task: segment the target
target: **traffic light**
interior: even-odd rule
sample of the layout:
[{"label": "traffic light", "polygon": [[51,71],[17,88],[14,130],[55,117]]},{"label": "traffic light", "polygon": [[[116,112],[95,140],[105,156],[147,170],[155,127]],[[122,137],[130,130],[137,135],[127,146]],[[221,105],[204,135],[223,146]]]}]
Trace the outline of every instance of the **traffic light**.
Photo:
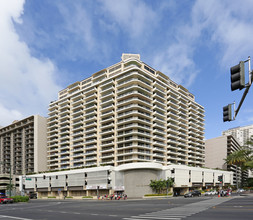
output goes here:
[{"label": "traffic light", "polygon": [[223,107],[223,122],[230,121],[232,121],[232,104],[230,104],[228,105]]},{"label": "traffic light", "polygon": [[223,176],[221,175],[222,176],[218,176],[218,180],[221,184],[223,181]]},{"label": "traffic light", "polygon": [[245,88],[245,77],[244,62],[242,61],[240,61],[239,64],[230,68],[231,76],[231,90],[233,91],[238,89],[242,90],[241,89]]}]

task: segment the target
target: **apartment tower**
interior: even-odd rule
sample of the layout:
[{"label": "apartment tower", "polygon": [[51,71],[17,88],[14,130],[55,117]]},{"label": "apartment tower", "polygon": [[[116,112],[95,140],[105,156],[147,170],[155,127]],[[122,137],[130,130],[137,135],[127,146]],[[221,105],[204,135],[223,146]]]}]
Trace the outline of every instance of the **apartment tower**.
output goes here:
[{"label": "apartment tower", "polygon": [[[233,135],[224,135],[222,136],[206,140],[205,143],[205,166],[209,168],[216,168],[234,172],[233,173],[233,184],[237,185],[236,184],[236,177],[237,175],[238,176],[238,180],[241,181],[241,174],[242,176],[240,169],[237,170],[235,165],[229,165],[225,163],[225,158],[226,160],[227,156],[236,151],[241,149],[241,147],[237,140],[235,139]],[[236,175],[236,171],[238,174]]]},{"label": "apartment tower", "polygon": [[250,138],[253,138],[253,125],[247,125],[249,126],[244,126],[232,128],[222,132],[222,135],[233,135],[237,140],[241,146],[245,146],[248,140],[249,142]]},{"label": "apartment tower", "polygon": [[10,173],[16,175],[23,175],[36,172],[43,171],[47,169],[46,157],[47,151],[47,144],[46,131],[47,119],[43,117],[38,115],[34,115],[26,118],[19,121],[15,121],[10,125],[0,128],[0,174],[8,174]]},{"label": "apartment tower", "polygon": [[48,138],[47,143],[48,153],[47,158],[49,170],[60,170],[68,168],[98,166],[108,165],[117,166],[123,164],[137,162],[156,162],[164,165],[175,164],[198,166],[203,166],[205,154],[204,145],[204,108],[195,101],[195,97],[184,87],[175,83],[167,76],[151,67],[140,60],[140,54],[123,54],[121,62],[95,73],[90,77],[82,81],[73,83],[58,93],[58,100],[51,102],[49,106],[47,129]]}]

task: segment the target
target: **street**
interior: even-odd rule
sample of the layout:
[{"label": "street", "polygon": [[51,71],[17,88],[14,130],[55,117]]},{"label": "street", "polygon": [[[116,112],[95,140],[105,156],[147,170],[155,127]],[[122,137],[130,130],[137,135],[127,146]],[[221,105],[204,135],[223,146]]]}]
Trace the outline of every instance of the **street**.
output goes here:
[{"label": "street", "polygon": [[203,197],[189,198],[185,198],[181,197],[164,199],[132,200],[119,201],[111,200],[57,200],[32,200],[28,203],[5,204],[0,206],[0,219],[9,220],[13,219],[26,220],[67,220],[71,219],[75,220],[88,219],[94,220],[103,219],[107,220],[111,219],[115,220],[122,219],[126,220],[171,219],[177,220],[182,219],[216,219],[214,220],[223,219],[221,220],[230,219],[252,219],[253,213],[253,196],[239,196],[218,198],[218,197]]}]

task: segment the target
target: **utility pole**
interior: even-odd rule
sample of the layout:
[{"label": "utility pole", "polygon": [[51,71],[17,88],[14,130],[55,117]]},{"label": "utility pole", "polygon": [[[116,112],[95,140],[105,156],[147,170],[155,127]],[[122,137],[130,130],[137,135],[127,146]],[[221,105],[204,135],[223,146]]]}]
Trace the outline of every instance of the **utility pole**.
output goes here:
[{"label": "utility pole", "polygon": [[12,179],[11,170],[11,163],[10,165],[10,169],[9,167],[10,175],[9,188],[9,197],[11,197],[12,184],[11,177]]}]

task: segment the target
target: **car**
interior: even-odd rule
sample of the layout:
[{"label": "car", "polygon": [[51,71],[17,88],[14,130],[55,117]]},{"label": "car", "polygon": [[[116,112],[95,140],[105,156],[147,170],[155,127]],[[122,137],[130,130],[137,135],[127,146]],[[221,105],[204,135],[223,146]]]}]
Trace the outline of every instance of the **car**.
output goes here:
[{"label": "car", "polygon": [[194,190],[194,191],[186,193],[184,196],[185,198],[190,197],[199,196],[197,197],[201,196],[201,192],[198,190]]},{"label": "car", "polygon": [[217,191],[207,191],[207,193],[206,191],[204,195],[206,196],[210,196],[218,194]]},{"label": "car", "polygon": [[9,198],[5,196],[0,196],[0,203],[3,204],[12,203],[15,201],[11,198]]},{"label": "car", "polygon": [[33,193],[29,194],[29,199],[37,199],[37,194],[36,193]]},{"label": "car", "polygon": [[207,191],[203,194],[206,196],[211,196],[212,195],[212,191]]},{"label": "car", "polygon": [[238,188],[237,193],[241,193],[245,191],[244,189],[239,189]]}]

